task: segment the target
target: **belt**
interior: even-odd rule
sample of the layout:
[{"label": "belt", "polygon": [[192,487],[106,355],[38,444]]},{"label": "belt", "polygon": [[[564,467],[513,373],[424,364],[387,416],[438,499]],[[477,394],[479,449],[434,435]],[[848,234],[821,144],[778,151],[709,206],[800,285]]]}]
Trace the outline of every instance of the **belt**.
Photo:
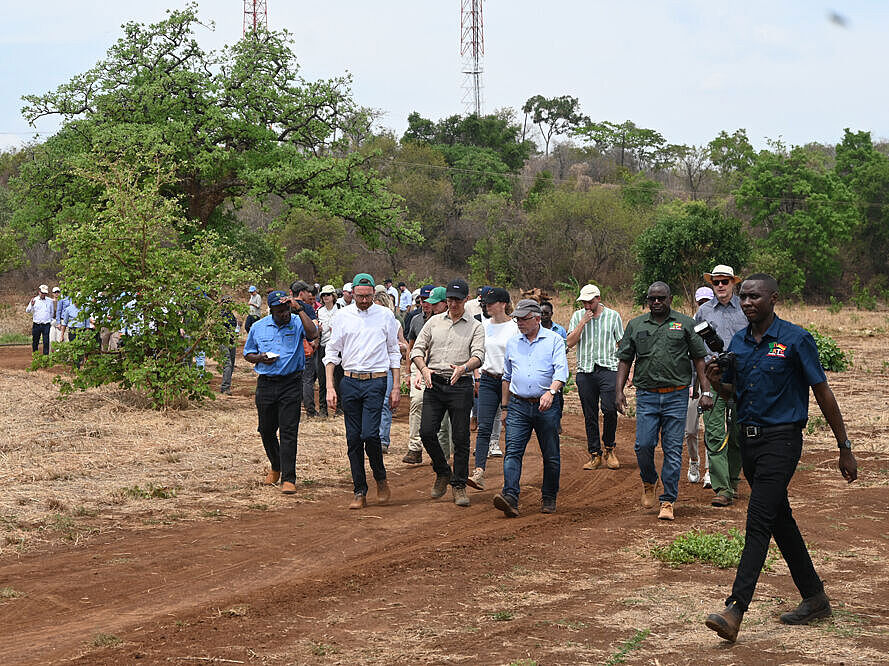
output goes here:
[{"label": "belt", "polygon": [[653,392],[661,394],[665,394],[687,389],[688,385],[682,386],[669,387],[647,388],[640,389],[643,390]]},{"label": "belt", "polygon": [[799,432],[802,428],[800,424],[793,423],[791,424],[785,424],[770,426],[762,426],[750,424],[739,424],[739,433],[747,439],[753,439],[772,434],[776,434],[788,432]]},{"label": "belt", "polygon": [[286,375],[280,375],[258,374],[258,379],[265,381],[275,381],[273,382],[283,381],[295,378],[302,375],[302,370],[298,370],[294,372]]},{"label": "belt", "polygon": [[519,396],[515,394],[511,394],[511,397],[516,399],[522,401],[533,404],[538,404],[541,396],[535,397],[527,397]]},{"label": "belt", "polygon": [[[451,378],[443,374],[433,373],[432,376],[433,381],[449,384]],[[462,375],[457,381],[459,382],[464,381],[473,381],[471,373]]]},{"label": "belt", "polygon": [[344,376],[359,380],[366,380],[380,378],[386,378],[388,375],[388,371],[384,372],[357,372],[345,371]]},{"label": "belt", "polygon": [[492,378],[498,381],[502,381],[502,372],[501,374],[497,374],[482,370],[482,374]]}]

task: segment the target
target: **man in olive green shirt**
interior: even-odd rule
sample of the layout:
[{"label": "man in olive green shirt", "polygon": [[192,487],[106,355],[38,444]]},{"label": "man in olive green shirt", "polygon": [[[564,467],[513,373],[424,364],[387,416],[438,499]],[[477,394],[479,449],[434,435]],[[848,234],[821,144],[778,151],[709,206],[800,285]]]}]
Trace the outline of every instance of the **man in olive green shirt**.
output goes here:
[{"label": "man in olive green shirt", "polygon": [[672,309],[670,288],[664,282],[655,282],[648,288],[647,301],[650,312],[631,319],[618,346],[617,405],[619,412],[625,413],[627,401],[624,391],[631,366],[635,360],[633,383],[636,388],[636,435],[635,450],[643,486],[642,504],[644,508],[654,508],[658,477],[654,462],[654,453],[659,433],[664,457],[661,472],[663,491],[659,498],[661,505],[658,519],[673,520],[673,503],[677,500],[687,404],[688,387],[691,382],[691,359],[701,380],[702,396],[699,403],[700,408],[706,410],[712,408],[713,400],[704,370],[704,359],[708,351],[702,339],[694,333],[695,320]]}]

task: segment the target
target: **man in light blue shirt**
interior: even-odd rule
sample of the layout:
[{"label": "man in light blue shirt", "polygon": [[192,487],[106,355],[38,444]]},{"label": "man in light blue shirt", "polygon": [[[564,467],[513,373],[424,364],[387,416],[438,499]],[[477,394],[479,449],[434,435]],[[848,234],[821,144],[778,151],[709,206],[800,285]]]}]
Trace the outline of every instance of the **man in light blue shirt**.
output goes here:
[{"label": "man in light blue shirt", "polygon": [[67,333],[69,342],[75,340],[78,333],[84,329],[93,329],[92,319],[89,314],[83,311],[75,304],[68,299],[68,303],[64,309],[60,318],[61,332],[62,341],[65,339],[65,333]]},{"label": "man in light blue shirt", "polygon": [[553,401],[568,378],[565,342],[559,334],[541,326],[541,309],[539,304],[531,299],[520,300],[513,314],[521,334],[507,341],[502,380],[502,412],[505,416],[506,434],[506,453],[504,459],[504,484],[502,492],[494,497],[494,506],[510,517],[518,517],[518,499],[523,455],[533,430],[537,437],[543,458],[542,513],[555,513],[559,483],[560,467],[559,436],[558,431],[561,413]]}]

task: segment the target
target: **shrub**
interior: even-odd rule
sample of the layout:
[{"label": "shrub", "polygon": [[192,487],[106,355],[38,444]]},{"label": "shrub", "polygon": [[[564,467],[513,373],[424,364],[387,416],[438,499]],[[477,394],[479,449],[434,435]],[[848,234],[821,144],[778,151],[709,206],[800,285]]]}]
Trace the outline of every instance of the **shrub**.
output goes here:
[{"label": "shrub", "polygon": [[851,352],[843,352],[839,347],[835,340],[829,336],[819,333],[815,328],[807,329],[812,335],[815,340],[819,354],[819,359],[824,370],[835,372],[841,372],[849,369],[852,364],[852,357]]}]

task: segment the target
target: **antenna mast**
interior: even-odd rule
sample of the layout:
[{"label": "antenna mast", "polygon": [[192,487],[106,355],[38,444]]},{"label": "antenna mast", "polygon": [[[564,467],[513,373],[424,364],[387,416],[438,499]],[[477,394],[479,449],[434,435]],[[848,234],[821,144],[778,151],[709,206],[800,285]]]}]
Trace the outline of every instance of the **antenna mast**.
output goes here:
[{"label": "antenna mast", "polygon": [[243,36],[260,28],[267,29],[268,25],[267,20],[267,0],[244,0],[243,29]]},{"label": "antenna mast", "polygon": [[484,46],[482,0],[461,0],[461,56],[463,60],[462,70],[465,75],[463,86],[463,101],[465,113],[482,116],[483,108],[482,81]]}]

